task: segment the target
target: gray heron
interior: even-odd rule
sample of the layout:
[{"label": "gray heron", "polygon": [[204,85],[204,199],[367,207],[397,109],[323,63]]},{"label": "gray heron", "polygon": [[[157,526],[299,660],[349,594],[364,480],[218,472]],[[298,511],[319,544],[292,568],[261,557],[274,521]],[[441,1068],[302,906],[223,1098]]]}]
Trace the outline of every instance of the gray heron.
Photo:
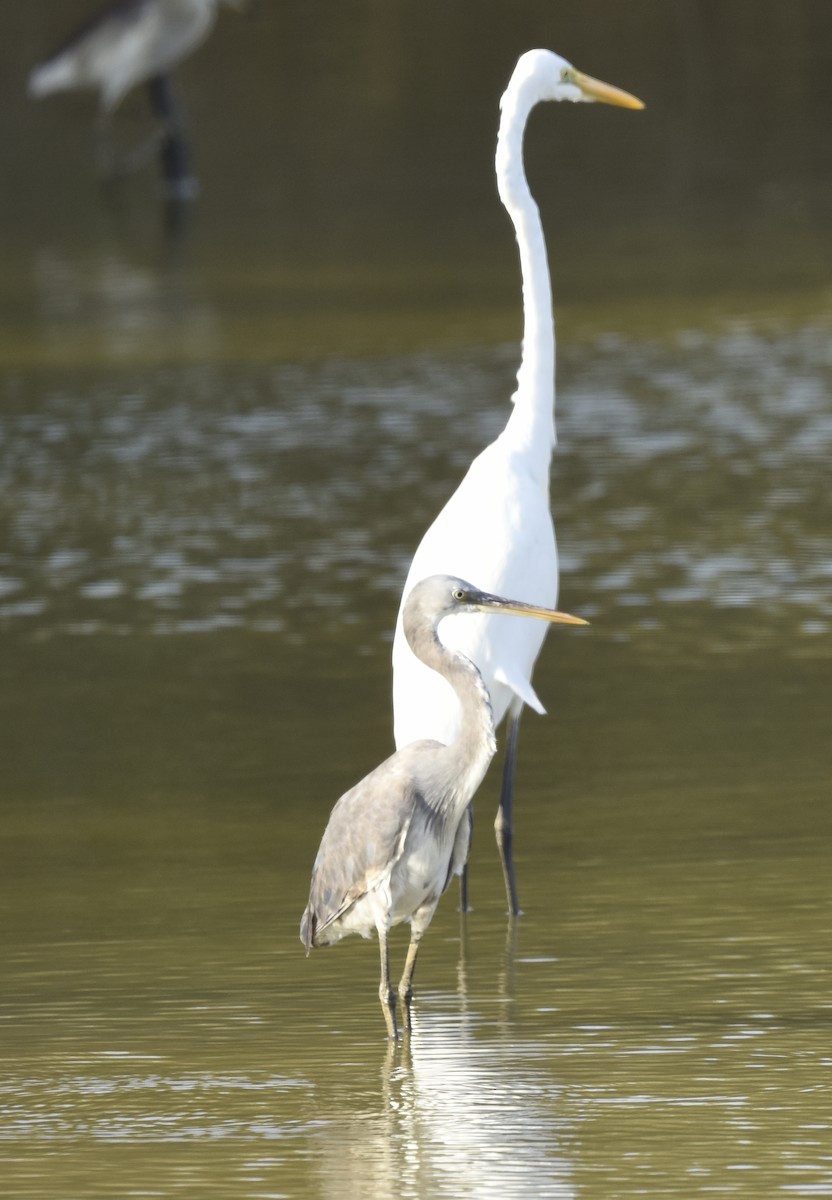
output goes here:
[{"label": "gray heron", "polygon": [[469,806],[496,749],[490,699],[482,675],[468,657],[442,643],[437,630],[444,618],[478,612],[537,618],[547,622],[583,625],[587,622],[567,614],[486,593],[456,577],[438,574],[415,584],[404,605],[403,628],[412,651],[427,668],[441,675],[455,691],[462,715],[455,737],[446,744],[434,739],[418,740],[396,752],[338,800],[330,815],[313,868],[309,901],[301,921],[300,936],[308,954],[311,948],[331,945],[352,932],[368,938],[376,930],[380,946],[381,970],[379,994],[389,1036],[397,1037],[396,996],[391,984],[388,939],[391,927],[409,920],[412,934],[397,995],[409,1030],[413,975],[420,941],[452,876],[461,871],[467,859],[470,837]]}]

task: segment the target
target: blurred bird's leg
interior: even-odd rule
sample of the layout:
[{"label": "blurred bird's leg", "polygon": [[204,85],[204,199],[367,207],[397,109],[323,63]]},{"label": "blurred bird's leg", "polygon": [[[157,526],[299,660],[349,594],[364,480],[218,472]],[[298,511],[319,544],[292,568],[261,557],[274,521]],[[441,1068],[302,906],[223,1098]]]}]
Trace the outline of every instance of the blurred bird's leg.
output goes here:
[{"label": "blurred bird's leg", "polygon": [[378,931],[381,965],[381,975],[379,991],[380,999],[389,1037],[395,1040],[398,1036],[397,1032],[395,1008],[395,993],[391,985],[390,978],[388,937],[390,932],[379,924]]},{"label": "blurred bird's leg", "polygon": [[165,195],[171,200],[184,201],[195,199],[199,192],[199,185],[190,168],[190,150],[186,134],[184,115],[171,76],[160,74],[148,80],[148,92],[153,113],[160,123],[160,132],[144,146],[145,152],[148,144],[152,151],[159,150]]},{"label": "blurred bird's leg", "polygon": [[412,983],[414,971],[423,929],[418,929],[411,925],[411,936],[402,977],[398,989],[399,998],[402,1006],[404,1025],[406,1032],[412,1031],[411,1007],[412,995]]},{"label": "blurred bird's leg", "polygon": [[514,916],[521,915],[518,899],[513,861],[513,796],[515,772],[519,738],[519,728],[522,709],[522,703],[518,703],[517,707],[511,706],[507,716],[507,738],[501,790],[500,802],[495,822],[495,834],[502,865],[509,913]]}]

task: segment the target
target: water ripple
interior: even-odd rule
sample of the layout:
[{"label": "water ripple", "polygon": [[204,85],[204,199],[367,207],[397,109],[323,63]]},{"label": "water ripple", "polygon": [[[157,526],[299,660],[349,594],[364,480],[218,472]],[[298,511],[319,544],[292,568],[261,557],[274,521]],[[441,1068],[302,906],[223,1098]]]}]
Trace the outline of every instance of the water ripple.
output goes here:
[{"label": "water ripple", "polygon": [[[445,358],[425,355],[383,363],[346,362],[224,371],[192,368],[126,376],[29,379],[29,395],[11,386],[0,419],[0,621],[44,630],[180,632],[228,627],[304,632],[334,614],[360,621],[372,593],[393,605],[413,545],[472,457],[502,426],[513,381],[514,346]],[[569,602],[625,640],[755,647],[788,634],[796,648],[824,646],[832,615],[827,466],[832,448],[832,365],[827,330],[820,326],[797,329],[735,327],[715,337],[688,330],[671,345],[606,337],[562,352],[553,499]]]}]

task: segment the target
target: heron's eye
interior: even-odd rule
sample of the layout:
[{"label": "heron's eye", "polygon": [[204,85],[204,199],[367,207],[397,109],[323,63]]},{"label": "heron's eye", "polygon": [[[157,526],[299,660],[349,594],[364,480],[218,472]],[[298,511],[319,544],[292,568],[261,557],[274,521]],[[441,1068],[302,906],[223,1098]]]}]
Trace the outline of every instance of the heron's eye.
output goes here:
[{"label": "heron's eye", "polygon": [[562,83],[571,83],[571,72],[569,67],[565,67],[562,69],[561,80]]},{"label": "heron's eye", "polygon": [[453,592],[453,598],[457,601],[464,601],[466,594],[463,589],[455,589]]}]

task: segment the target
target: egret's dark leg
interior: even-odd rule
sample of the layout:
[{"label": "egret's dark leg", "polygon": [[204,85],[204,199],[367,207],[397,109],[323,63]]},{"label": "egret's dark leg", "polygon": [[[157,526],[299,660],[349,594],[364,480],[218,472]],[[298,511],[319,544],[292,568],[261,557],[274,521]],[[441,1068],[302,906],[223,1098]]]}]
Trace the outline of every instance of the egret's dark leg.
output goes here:
[{"label": "egret's dark leg", "polygon": [[505,756],[502,779],[500,802],[495,822],[495,834],[503,870],[509,913],[515,916],[520,915],[513,861],[513,797],[514,781],[519,735],[519,729],[522,707],[510,709],[507,718],[507,735]]},{"label": "egret's dark leg", "polygon": [[395,994],[390,981],[388,934],[386,929],[379,927],[378,931],[381,965],[381,975],[379,991],[380,999],[389,1037],[394,1040],[398,1036],[397,1032],[395,1006],[396,1001]]},{"label": "egret's dark leg", "polygon": [[398,989],[399,999],[402,1007],[404,1026],[408,1033],[412,1028],[411,1012],[412,990],[412,981],[422,933],[416,931],[412,928],[410,941],[402,977]]},{"label": "egret's dark leg", "polygon": [[188,200],[195,198],[198,193],[198,184],[190,169],[190,156],[181,104],[177,98],[172,78],[164,73],[150,79],[147,86],[152,111],[162,126],[160,156],[165,192],[171,199]]}]

